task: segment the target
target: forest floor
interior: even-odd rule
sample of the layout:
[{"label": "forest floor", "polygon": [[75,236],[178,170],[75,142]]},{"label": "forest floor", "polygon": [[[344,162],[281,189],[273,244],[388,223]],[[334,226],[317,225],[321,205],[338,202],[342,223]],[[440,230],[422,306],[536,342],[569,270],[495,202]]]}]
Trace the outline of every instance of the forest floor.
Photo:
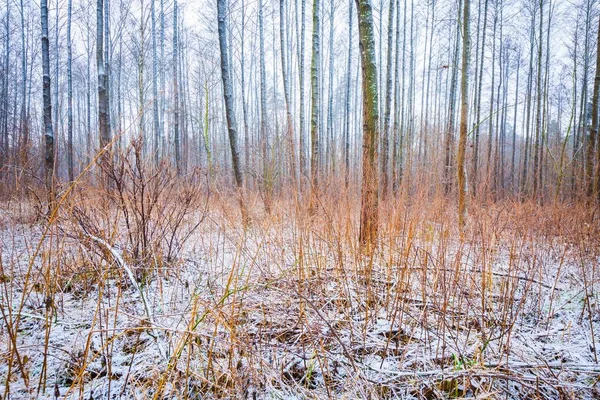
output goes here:
[{"label": "forest floor", "polygon": [[[35,219],[35,207],[5,202],[0,213],[1,268],[0,273],[0,395],[5,399],[112,399],[257,398],[261,399],[492,398],[594,398],[600,395],[600,303],[600,226],[597,216],[581,205],[540,206],[508,202],[471,208],[467,231],[463,239],[457,234],[452,206],[441,201],[383,204],[379,245],[372,255],[363,255],[357,247],[357,203],[333,198],[311,217],[287,201],[275,202],[270,216],[251,205],[252,224],[245,229],[239,221],[235,204],[222,196],[201,210],[183,214],[178,235],[170,242],[178,251],[140,254],[134,248],[140,233],[120,222],[116,224],[92,206],[72,206],[51,225]],[[165,231],[155,232],[150,241],[167,236]]]}]

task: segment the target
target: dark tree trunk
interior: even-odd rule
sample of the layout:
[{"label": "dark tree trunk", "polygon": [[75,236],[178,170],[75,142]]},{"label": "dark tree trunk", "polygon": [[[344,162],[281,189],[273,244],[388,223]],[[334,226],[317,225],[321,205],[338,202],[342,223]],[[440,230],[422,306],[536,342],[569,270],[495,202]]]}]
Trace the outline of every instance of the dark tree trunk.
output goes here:
[{"label": "dark tree trunk", "polygon": [[588,145],[587,155],[588,171],[589,175],[588,184],[588,196],[593,196],[600,201],[600,149],[597,150],[598,156],[595,174],[592,173],[594,160],[594,153],[596,145],[598,133],[598,103],[600,91],[600,22],[599,24],[597,45],[596,66],[592,102],[592,125]]},{"label": "dark tree trunk", "polygon": [[48,196],[48,208],[49,216],[52,211],[54,199],[53,187],[54,169],[54,136],[52,122],[52,106],[51,89],[50,68],[49,49],[48,26],[48,11],[47,0],[41,0],[41,19],[42,35],[41,39],[42,45],[43,95],[43,114],[45,147],[45,183]]},{"label": "dark tree trunk", "polygon": [[[98,77],[98,120],[100,147],[100,151],[104,151],[101,160],[107,165],[110,161],[109,149],[106,147],[110,144],[111,140],[108,122],[108,104],[107,81],[107,77],[105,68],[103,44],[104,38],[104,17],[103,19],[104,7],[103,0],[97,0],[97,33],[96,37],[97,43],[96,53]],[[108,185],[108,181],[105,180],[105,184]]]},{"label": "dark tree trunk", "polygon": [[232,85],[230,81],[231,74],[228,53],[228,47],[226,34],[227,30],[226,20],[227,7],[226,0],[218,0],[217,4],[218,10],[218,26],[221,67],[226,116],[234,176],[238,192],[238,197],[243,221],[245,225],[248,221],[248,217],[243,197],[243,179],[240,165],[238,144],[237,127],[233,94]]}]

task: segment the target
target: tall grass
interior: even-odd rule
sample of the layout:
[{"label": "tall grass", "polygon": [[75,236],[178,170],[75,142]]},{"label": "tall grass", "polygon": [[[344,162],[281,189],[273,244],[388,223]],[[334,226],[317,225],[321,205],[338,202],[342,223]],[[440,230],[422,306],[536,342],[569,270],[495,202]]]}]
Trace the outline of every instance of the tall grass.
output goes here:
[{"label": "tall grass", "polygon": [[139,149],[133,147],[102,169],[111,179],[109,190],[98,188],[92,176],[82,179],[62,201],[54,219],[36,218],[37,207],[20,198],[3,202],[0,271],[0,372],[3,398],[214,398],[438,398],[475,396],[493,398],[584,398],[598,395],[598,358],[600,230],[597,212],[582,203],[540,205],[504,200],[492,204],[472,200],[465,238],[459,236],[454,202],[429,189],[402,194],[381,204],[379,241],[373,254],[361,254],[358,244],[359,189],[332,180],[321,193],[316,213],[309,212],[308,200],[291,190],[275,193],[269,214],[264,210],[260,194],[249,190],[246,196],[252,224],[243,226],[235,195],[224,182],[210,181],[202,170],[180,178],[165,164],[157,170],[140,162]]}]

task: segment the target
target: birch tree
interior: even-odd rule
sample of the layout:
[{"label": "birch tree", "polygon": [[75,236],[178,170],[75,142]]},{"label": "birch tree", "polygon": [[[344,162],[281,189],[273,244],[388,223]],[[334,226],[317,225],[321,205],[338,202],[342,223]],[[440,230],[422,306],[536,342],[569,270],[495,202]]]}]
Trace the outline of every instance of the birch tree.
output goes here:
[{"label": "birch tree", "polygon": [[45,183],[48,196],[48,212],[51,213],[54,199],[53,187],[54,169],[54,135],[52,123],[52,105],[51,90],[50,67],[48,27],[48,9],[47,0],[41,0],[40,4],[41,8],[41,20],[42,34],[41,38],[42,50],[43,107],[44,136],[45,148]]},{"label": "birch tree", "polygon": [[286,112],[286,132],[287,136],[290,168],[293,182],[297,182],[296,171],[296,163],[294,137],[293,123],[290,102],[289,84],[286,57],[286,42],[284,26],[285,28],[285,0],[280,0],[279,5],[279,11],[280,21],[279,28],[281,48],[281,57],[283,81],[284,96]]},{"label": "birch tree", "polygon": [[27,61],[26,40],[25,36],[26,32],[25,19],[24,17],[25,13],[24,1],[20,0],[20,7],[21,33],[21,70],[22,74],[21,91],[20,127],[20,145],[19,143],[20,151],[20,156],[21,166],[25,166],[28,162],[29,140],[29,121],[27,109]]},{"label": "birch tree", "polygon": [[178,5],[177,0],[174,0],[173,17],[173,111],[174,139],[175,162],[177,174],[181,174],[181,149],[180,145],[179,118],[180,120],[179,111],[179,81],[178,66],[179,62],[178,57],[178,31],[177,27],[178,17]]},{"label": "birch tree", "polygon": [[[98,80],[98,120],[100,147],[101,151],[105,150],[111,141],[108,120],[108,115],[109,109],[108,105],[107,78],[104,60],[104,49],[103,45],[104,39],[104,4],[103,0],[97,0],[97,12],[96,53]],[[106,152],[102,158],[105,162],[109,162],[110,158]]]},{"label": "birch tree", "polygon": [[262,183],[261,185],[263,192],[265,209],[269,214],[271,210],[272,173],[270,164],[269,145],[269,140],[267,132],[267,122],[268,118],[267,114],[266,95],[266,71],[265,56],[264,33],[263,0],[258,0],[259,40],[259,46],[260,52],[259,56],[260,80],[260,137],[263,167]]},{"label": "birch tree", "polygon": [[299,107],[299,142],[300,174],[301,178],[307,176],[306,148],[305,127],[305,110],[304,106],[305,100],[305,80],[304,82],[305,74],[304,58],[305,48],[305,18],[306,0],[301,0],[301,22],[299,50],[299,88],[300,92]]},{"label": "birch tree", "polygon": [[487,27],[488,13],[488,6],[489,0],[484,0],[483,23],[481,45],[482,53],[479,59],[479,65],[478,69],[477,86],[475,111],[476,115],[475,119],[476,123],[474,134],[475,137],[474,142],[473,156],[472,177],[472,186],[473,194],[475,195],[477,191],[479,160],[480,129],[481,119],[481,102],[483,82],[483,73],[485,44]]},{"label": "birch tree", "polygon": [[381,173],[381,181],[382,197],[384,200],[387,196],[389,185],[389,152],[390,120],[392,100],[392,67],[393,45],[393,29],[394,25],[393,21],[394,9],[394,0],[390,0],[389,4],[387,38],[387,44],[386,81],[386,94],[385,101],[384,122],[382,136],[382,143],[381,150],[382,154]]},{"label": "birch tree", "polygon": [[[137,53],[138,102],[138,138],[141,144],[142,151],[142,155],[146,157],[147,141],[145,130],[145,113],[146,109],[145,100],[145,82],[144,78],[145,66],[145,36],[146,24],[144,0],[140,0],[140,16],[139,39],[139,43]],[[178,172],[179,170],[179,164],[177,164]],[[177,148],[176,150],[176,156],[177,154]]]},{"label": "birch tree", "polygon": [[243,179],[240,165],[238,143],[237,126],[233,96],[232,84],[230,80],[231,74],[229,62],[227,38],[226,36],[227,30],[227,20],[226,16],[227,8],[226,0],[218,0],[217,4],[218,12],[218,27],[221,71],[226,115],[230,146],[234,176],[238,192],[238,197],[243,221],[245,225],[248,221],[248,217],[243,196]]},{"label": "birch tree", "polygon": [[10,0],[6,0],[6,7],[5,32],[5,49],[3,70],[4,74],[4,79],[2,79],[2,88],[3,108],[0,120],[2,130],[0,138],[0,169],[3,171],[9,156],[9,129],[8,125],[9,119],[9,115],[8,110],[9,106],[9,89],[10,79],[8,71],[8,67],[10,63],[10,33],[11,25]]},{"label": "birch tree", "polygon": [[344,163],[345,167],[344,172],[344,179],[346,190],[349,185],[350,163],[350,122],[351,118],[350,113],[351,93],[352,67],[353,21],[353,0],[349,0],[348,3],[349,8],[348,17],[348,47],[346,87],[345,117],[344,140]]},{"label": "birch tree", "polygon": [[160,131],[159,110],[158,89],[158,72],[157,45],[156,22],[156,17],[155,6],[156,0],[151,0],[151,18],[152,52],[152,98],[153,120],[153,131],[154,135],[153,148],[153,152],[155,165],[158,165],[159,161]]},{"label": "birch tree", "polygon": [[539,7],[540,11],[539,26],[538,54],[536,86],[537,90],[536,99],[537,100],[536,107],[536,128],[533,159],[533,197],[537,199],[538,191],[538,186],[540,171],[539,172],[540,164],[540,154],[542,122],[541,116],[542,110],[542,62],[543,40],[543,10],[544,0],[539,0]]}]

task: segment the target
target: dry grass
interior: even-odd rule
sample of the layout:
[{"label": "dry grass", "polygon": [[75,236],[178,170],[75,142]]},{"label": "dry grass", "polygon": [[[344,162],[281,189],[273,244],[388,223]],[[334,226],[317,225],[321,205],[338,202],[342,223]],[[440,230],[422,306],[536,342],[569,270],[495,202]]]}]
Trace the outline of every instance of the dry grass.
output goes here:
[{"label": "dry grass", "polygon": [[103,191],[83,182],[66,196],[55,218],[46,224],[36,217],[36,208],[21,199],[2,204],[0,292],[0,373],[3,398],[155,398],[427,398],[592,398],[599,395],[600,310],[598,306],[600,239],[598,212],[582,204],[540,205],[507,201],[494,204],[471,204],[465,240],[459,239],[454,202],[417,192],[381,204],[380,243],[371,257],[358,252],[358,197],[355,190],[321,193],[318,212],[311,217],[301,198],[280,195],[267,216],[258,194],[248,193],[252,225],[243,229],[234,195],[215,184],[209,192],[201,173],[185,183],[168,174],[156,175],[157,185],[145,175],[146,190],[141,194],[136,165],[122,165],[124,190]]}]

